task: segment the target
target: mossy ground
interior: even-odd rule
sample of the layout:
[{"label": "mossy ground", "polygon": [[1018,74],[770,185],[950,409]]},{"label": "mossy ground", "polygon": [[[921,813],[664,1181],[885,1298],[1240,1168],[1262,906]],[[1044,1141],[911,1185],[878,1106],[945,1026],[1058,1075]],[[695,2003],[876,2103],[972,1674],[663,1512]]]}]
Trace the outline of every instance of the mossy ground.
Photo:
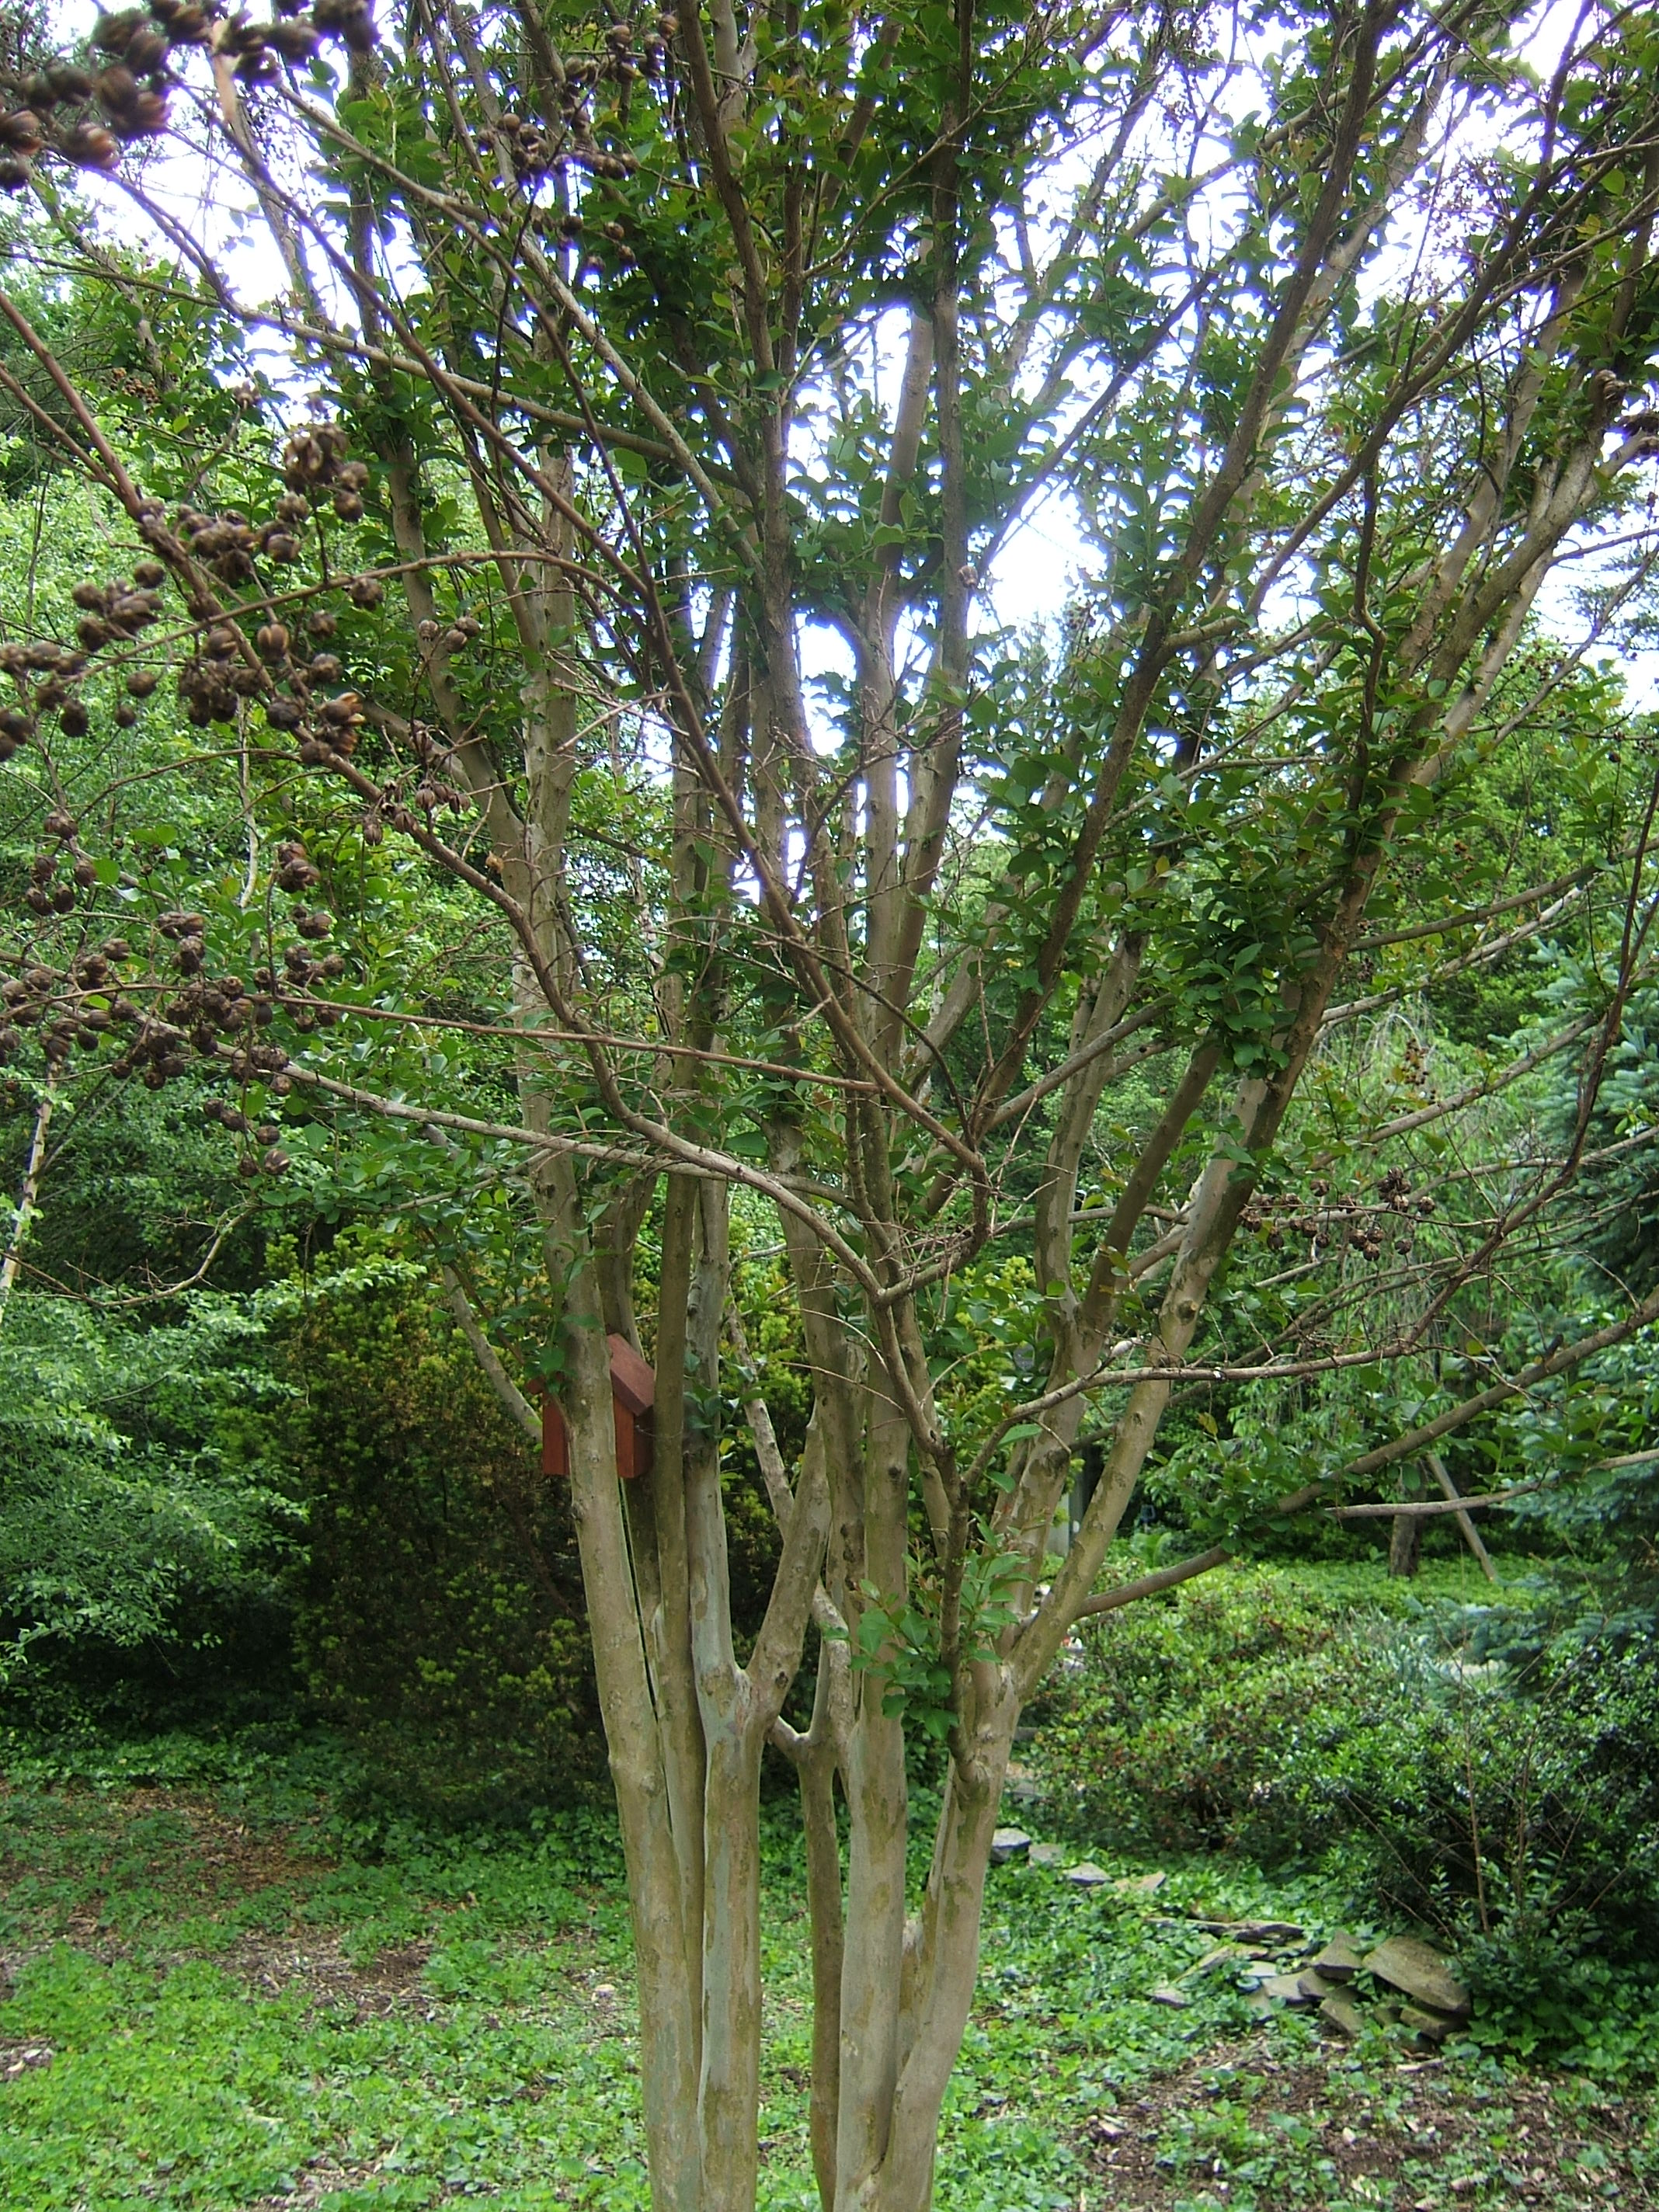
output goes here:
[{"label": "mossy ground", "polygon": [[[567,1815],[532,1832],[437,1838],[395,1829],[355,1839],[278,1765],[213,1787],[15,1779],[0,1799],[0,1938],[8,1988],[0,2012],[0,2207],[8,2212],[110,2212],[153,2205],[228,2212],[288,2205],[378,2212],[475,2200],[508,2208],[644,2206],[626,1914],[614,1838],[599,1818]],[[1190,1916],[1270,1915],[1328,1926],[1342,1901],[1320,1883],[1267,1883],[1246,1865],[1174,1864],[1156,1892],[1079,1891],[1055,1872],[1013,1864],[993,1874],[978,2008],[950,2100],[937,2188],[941,2212],[1018,2212],[1059,2206],[1177,2212],[1224,2208],[1567,2207],[1657,2204],[1644,2143],[1650,2117],[1638,2088],[1526,2075],[1470,2045],[1433,2063],[1377,2034],[1356,2047],[1325,2044],[1303,2018],[1258,2019],[1224,1971],[1193,1972],[1212,1942]],[[763,2201],[771,2212],[815,2203],[803,2150],[808,2019],[791,1819],[782,1803],[769,1830],[766,1921],[769,2002]],[[1188,2001],[1178,2008],[1148,1995],[1173,1984]]]}]

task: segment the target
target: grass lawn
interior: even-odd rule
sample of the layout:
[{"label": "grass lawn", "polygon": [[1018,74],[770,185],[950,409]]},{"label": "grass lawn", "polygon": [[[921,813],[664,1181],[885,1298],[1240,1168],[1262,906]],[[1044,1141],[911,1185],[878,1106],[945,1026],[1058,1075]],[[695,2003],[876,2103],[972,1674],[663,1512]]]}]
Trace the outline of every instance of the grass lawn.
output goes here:
[{"label": "grass lawn", "polygon": [[[598,1818],[551,1819],[538,1834],[444,1841],[396,1834],[355,1854],[293,1778],[258,1768],[215,1787],[15,1782],[0,1798],[0,2206],[5,2212],[298,2206],[365,2212],[478,2200],[502,2207],[644,2206],[626,1917],[615,1838]],[[1530,2076],[1469,2045],[1436,2059],[1370,2031],[1358,2045],[1326,2042],[1303,2016],[1259,2017],[1194,1917],[1276,1917],[1322,1933],[1342,1917],[1342,1900],[1314,1883],[1268,1885],[1249,1868],[1212,1861],[1170,1866],[1158,1889],[1078,1891],[1056,1871],[1012,1864],[993,1874],[979,2004],[948,2108],[936,2202],[950,2212],[1323,2207],[1657,2206],[1649,2106],[1588,2078]],[[762,2203],[777,2210],[816,2203],[803,2149],[808,2015],[789,1807],[779,1807],[767,1887],[769,2028]]]}]

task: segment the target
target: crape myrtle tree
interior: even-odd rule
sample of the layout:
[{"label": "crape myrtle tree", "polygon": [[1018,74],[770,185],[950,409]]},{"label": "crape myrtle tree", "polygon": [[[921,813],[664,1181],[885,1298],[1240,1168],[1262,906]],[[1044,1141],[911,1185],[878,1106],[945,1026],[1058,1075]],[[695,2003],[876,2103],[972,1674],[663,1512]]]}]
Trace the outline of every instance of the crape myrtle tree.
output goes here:
[{"label": "crape myrtle tree", "polygon": [[[1351,957],[1421,969],[1425,938],[1387,926],[1405,865],[1446,961],[1551,909],[1540,885],[1481,902],[1438,841],[1470,769],[1547,715],[1574,651],[1528,628],[1558,563],[1587,583],[1580,647],[1641,595],[1649,556],[1659,106],[1650,19],[1587,7],[1561,44],[1527,44],[1518,6],[1135,7],[696,3],[659,15],[544,0],[416,0],[393,21],[362,0],[281,0],[270,21],[162,0],[71,48],[24,36],[9,59],[3,180],[16,187],[0,377],[12,422],[102,504],[110,566],[6,645],[3,741],[43,842],[8,898],[8,1047],[33,1084],[83,1048],[156,1086],[207,1066],[252,1173],[312,1160],[346,1121],[408,1133],[407,1159],[477,1352],[528,1429],[533,1366],[566,1422],[592,1638],[633,1902],[650,2184],[662,2212],[754,2203],[761,2017],[757,1797],[769,1740],[799,1767],[815,1995],[811,2150],[826,2207],[910,2212],[929,2202],[939,2110],[970,2007],[986,1865],[1016,1721],[1078,1619],[1224,1556],[1095,1588],[1173,1393],[1225,1364],[1249,1268],[1227,1264],[1329,1024],[1368,1002]],[[779,1243],[811,1393],[802,1449],[781,1451],[734,1320],[735,1243]],[[724,1374],[745,1408],[781,1527],[776,1578],[750,1640],[731,1624],[718,1419]],[[1607,914],[1594,1018],[1576,1033],[1585,1107],[1646,949],[1644,794],[1595,860]],[[1360,1310],[1297,1372],[1405,1356],[1571,1170],[1575,1145],[1474,1237],[1448,1241],[1401,1341],[1373,1341]],[[161,769],[220,782],[246,821],[246,869],[137,841],[137,811]],[[1036,511],[1074,538],[1087,585],[1036,645],[1000,631],[988,581],[1024,560]],[[647,1478],[618,1483],[606,1336],[639,1342],[647,1239],[654,1282],[655,1456]],[[140,338],[119,388],[70,374],[41,311],[74,271]],[[975,1285],[1022,1259],[1029,1381],[960,1388]],[[1574,1342],[1489,1382],[1345,1472],[1370,1474],[1583,1353]],[[945,1779],[924,1889],[907,1895],[907,1735],[941,1746]],[[181,306],[241,412],[201,438],[165,344]],[[1047,1557],[1085,1413],[1101,1440],[1101,1477],[1064,1560]],[[491,1309],[492,1252],[551,1316],[534,1346]],[[1341,1467],[1290,1498],[1240,1492],[1235,1537],[1331,1497]],[[140,766],[130,725],[161,679],[183,723]],[[405,934],[397,899],[413,878],[440,887],[453,927]],[[1152,1072],[1154,1109],[1103,1143],[1112,1098]],[[810,1640],[817,1673],[804,1728],[782,1717]],[[218,252],[227,208],[270,252]]]}]

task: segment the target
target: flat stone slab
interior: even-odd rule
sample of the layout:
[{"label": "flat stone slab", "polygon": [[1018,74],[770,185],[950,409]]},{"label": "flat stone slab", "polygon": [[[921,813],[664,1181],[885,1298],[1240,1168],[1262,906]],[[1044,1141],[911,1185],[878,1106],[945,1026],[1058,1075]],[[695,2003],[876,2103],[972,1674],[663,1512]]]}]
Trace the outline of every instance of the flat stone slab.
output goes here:
[{"label": "flat stone slab", "polygon": [[1343,1995],[1333,1995],[1324,1998],[1320,2004],[1319,2014],[1322,2020],[1346,2037],[1355,2038],[1361,2033],[1365,2024],[1365,2015],[1351,1998]]},{"label": "flat stone slab", "polygon": [[1401,2007],[1399,2016],[1401,2024],[1425,2039],[1437,2044],[1442,2042],[1462,2024],[1456,2017],[1426,2007],[1413,2003]]},{"label": "flat stone slab", "polygon": [[1341,1984],[1326,1977],[1320,1972],[1310,1968],[1302,1970],[1296,1977],[1298,1987],[1304,1997],[1310,2001],[1322,2001],[1328,1997],[1341,1994]]},{"label": "flat stone slab", "polygon": [[1162,1887],[1169,1877],[1162,1869],[1139,1875],[1121,1877],[1116,1880],[1113,1886],[1118,1893],[1125,1894],[1152,1894]]},{"label": "flat stone slab", "polygon": [[1311,1962],[1311,1967],[1330,1981],[1349,1982],[1361,1969],[1364,1960],[1359,1948],[1346,1931],[1338,1930]]},{"label": "flat stone slab", "polygon": [[1251,1954],[1243,1947],[1231,1943],[1223,1943],[1210,1949],[1188,1972],[1192,1975],[1203,1974],[1221,1963],[1249,1960]]},{"label": "flat stone slab", "polygon": [[1303,1988],[1304,1977],[1298,1974],[1276,1974],[1264,1980],[1260,1985],[1269,1997],[1283,2003],[1299,2005],[1311,2002],[1311,1993]]},{"label": "flat stone slab", "polygon": [[1032,1839],[1027,1832],[1017,1827],[1005,1826],[994,1830],[990,1853],[995,1863],[1004,1863],[1030,1850]]},{"label": "flat stone slab", "polygon": [[1154,1986],[1147,1993],[1152,2001],[1175,2008],[1185,2008],[1190,2005],[1191,1998],[1176,1985],[1170,1984],[1164,1984]]},{"label": "flat stone slab", "polygon": [[1064,1865],[1067,1854],[1061,1845],[1050,1843],[1038,1843],[1030,1845],[1027,1862],[1031,1865],[1047,1868],[1059,1868]]},{"label": "flat stone slab", "polygon": [[1112,1879],[1105,1870],[1094,1863],[1084,1861],[1065,1869],[1065,1879],[1079,1887],[1088,1889],[1109,1885]]},{"label": "flat stone slab", "polygon": [[1470,2010],[1470,1996],[1446,1960],[1425,1943],[1411,1937],[1395,1936],[1386,1939],[1365,1957],[1363,1966],[1379,1979],[1432,2010],[1466,2019]]}]

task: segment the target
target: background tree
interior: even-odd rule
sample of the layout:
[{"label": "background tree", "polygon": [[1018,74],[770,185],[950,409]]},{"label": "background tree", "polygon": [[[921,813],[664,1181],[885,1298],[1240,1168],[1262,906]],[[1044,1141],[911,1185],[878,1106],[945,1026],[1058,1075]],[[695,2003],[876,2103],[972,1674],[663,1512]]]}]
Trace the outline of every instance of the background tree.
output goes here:
[{"label": "background tree", "polygon": [[[501,1399],[532,1434],[531,1369],[562,1407],[595,1666],[633,1896],[653,2195],[676,2212],[754,2202],[760,2017],[757,1796],[769,1740],[799,1767],[815,1973],[813,2157],[827,2206],[908,2212],[927,2202],[939,2106],[969,2014],[986,1862],[1018,1715],[1079,1618],[1213,1564],[1261,1516],[1304,1510],[1642,1327],[1650,1299],[1280,1495],[1257,1468],[1218,1486],[1224,1528],[1193,1559],[1099,1594],[1094,1585],[1176,1391],[1406,1361],[1571,1184],[1628,993],[1646,973],[1652,786],[1584,875],[1607,915],[1588,1013],[1549,1049],[1582,1060],[1567,1142],[1425,1257],[1408,1300],[1303,1317],[1292,1346],[1262,1339],[1246,1221],[1285,1170],[1294,1104],[1374,988],[1341,994],[1352,957],[1433,938],[1491,953],[1490,924],[1565,895],[1534,884],[1469,905],[1443,830],[1471,777],[1544,713],[1574,663],[1527,625],[1557,564],[1601,554],[1595,627],[1640,591],[1650,550],[1635,474],[1656,447],[1650,234],[1659,173],[1651,36],[1641,20],[1590,15],[1538,66],[1504,7],[1237,11],[684,7],[663,17],[422,0],[382,40],[363,0],[257,22],[166,0],[100,23],[88,55],[24,54],[9,80],[8,179],[33,196],[18,247],[46,271],[94,254],[70,173],[102,173],[149,222],[153,268],[94,267],[114,313],[159,295],[265,374],[213,441],[104,416],[16,294],[0,307],[22,355],[0,385],[47,447],[92,481],[137,560],[0,651],[15,691],[0,731],[42,826],[8,953],[9,1044],[57,1070],[82,1045],[157,1089],[210,1067],[253,1174],[310,1173],[348,1113],[438,1143],[367,1142],[355,1173],[403,1182]],[[793,1468],[756,1394],[746,1414],[781,1528],[776,1577],[746,1653],[732,1625],[718,1413],[736,1256],[781,1238],[811,1394]],[[233,775],[247,836],[240,869],[124,843],[135,801],[106,728],[167,664],[203,749],[179,773]],[[1089,578],[1067,619],[1026,650],[999,634],[981,588],[1044,501],[1075,519]],[[164,134],[264,224],[283,270],[273,301],[173,211]],[[606,1336],[642,1340],[657,1372],[650,1478],[618,1486]],[[943,1746],[946,1775],[924,1893],[907,1897],[907,1735]],[[1100,1423],[1099,1479],[1062,1564],[1047,1552],[1086,1408]],[[782,1718],[811,1629],[818,1671],[810,1725]],[[1001,1376],[960,1366],[988,1332]]]}]

